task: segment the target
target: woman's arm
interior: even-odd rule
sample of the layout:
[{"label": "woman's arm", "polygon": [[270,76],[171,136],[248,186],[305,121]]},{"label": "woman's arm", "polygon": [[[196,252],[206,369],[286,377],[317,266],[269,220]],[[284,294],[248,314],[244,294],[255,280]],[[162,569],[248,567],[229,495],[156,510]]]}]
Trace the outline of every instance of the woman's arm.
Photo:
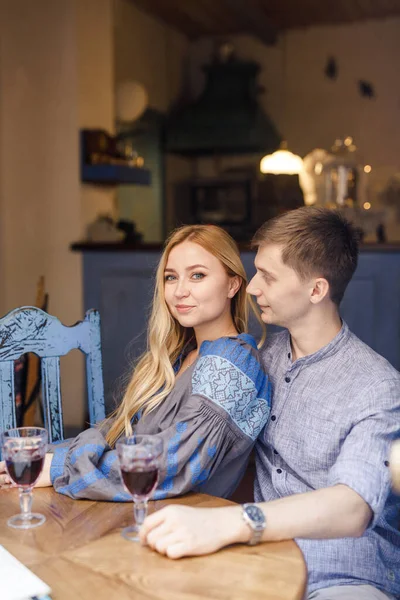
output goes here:
[{"label": "woman's arm", "polygon": [[74,499],[86,499],[116,501],[131,501],[131,496],[125,490],[122,482],[116,450],[111,450],[102,433],[96,426],[81,433],[74,439],[62,444],[53,446],[54,452],[50,468],[50,478],[55,490]]}]

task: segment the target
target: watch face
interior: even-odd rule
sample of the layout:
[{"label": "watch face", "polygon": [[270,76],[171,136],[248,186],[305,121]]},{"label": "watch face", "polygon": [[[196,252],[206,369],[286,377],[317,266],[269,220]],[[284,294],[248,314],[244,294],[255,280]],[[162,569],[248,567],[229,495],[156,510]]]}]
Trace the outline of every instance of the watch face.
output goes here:
[{"label": "watch face", "polygon": [[265,517],[263,512],[258,506],[249,504],[251,505],[249,505],[245,506],[245,509],[246,513],[251,520],[252,521],[257,524],[264,524],[265,522]]}]

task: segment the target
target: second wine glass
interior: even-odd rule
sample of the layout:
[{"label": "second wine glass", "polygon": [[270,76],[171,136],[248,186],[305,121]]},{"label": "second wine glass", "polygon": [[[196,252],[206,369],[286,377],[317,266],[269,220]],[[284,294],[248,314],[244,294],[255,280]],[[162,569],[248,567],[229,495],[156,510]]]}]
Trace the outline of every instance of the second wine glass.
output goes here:
[{"label": "second wine glass", "polygon": [[136,525],[125,528],[122,532],[123,537],[131,541],[139,541],[139,530],[147,515],[148,501],[157,486],[158,480],[160,461],[162,456],[163,448],[162,440],[150,435],[134,435],[118,440],[116,445],[120,466],[122,480],[127,491],[132,495],[134,503],[134,513]]},{"label": "second wine glass", "polygon": [[8,526],[19,529],[29,529],[43,524],[46,519],[44,515],[31,512],[32,502],[32,489],[40,475],[43,467],[47,446],[48,435],[46,429],[31,427],[20,427],[5,431],[2,435],[3,456],[8,474],[12,480],[19,488],[19,493],[21,513],[12,517],[8,521]]}]

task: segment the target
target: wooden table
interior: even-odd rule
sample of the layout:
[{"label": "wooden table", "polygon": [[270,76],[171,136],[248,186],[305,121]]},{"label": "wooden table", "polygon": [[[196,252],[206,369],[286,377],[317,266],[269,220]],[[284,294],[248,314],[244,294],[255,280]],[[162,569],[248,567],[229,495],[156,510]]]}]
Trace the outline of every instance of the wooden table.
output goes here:
[{"label": "wooden table", "polygon": [[[20,531],[7,527],[6,519],[19,511],[18,492],[14,490],[0,490],[0,543],[51,587],[53,600],[206,600],[245,600],[302,600],[306,583],[306,567],[301,553],[295,542],[266,543],[253,547],[242,545],[232,546],[210,556],[189,558],[172,561],[137,543],[126,541],[120,534],[120,529],[133,521],[132,504],[85,501],[76,501],[55,493],[53,488],[34,489],[33,511],[45,514],[48,519],[44,525],[32,530]],[[196,493],[172,501],[190,506],[213,507],[228,505],[228,501]],[[169,501],[153,502],[153,508],[159,509]]]}]

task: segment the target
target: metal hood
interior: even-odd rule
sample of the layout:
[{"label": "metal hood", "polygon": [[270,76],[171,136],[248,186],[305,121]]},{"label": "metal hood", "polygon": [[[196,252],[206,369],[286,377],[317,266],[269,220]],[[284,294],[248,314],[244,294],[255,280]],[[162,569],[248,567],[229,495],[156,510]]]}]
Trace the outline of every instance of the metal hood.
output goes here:
[{"label": "metal hood", "polygon": [[225,155],[252,153],[270,153],[278,148],[281,138],[274,125],[258,103],[257,97],[260,92],[256,79],[261,67],[253,61],[242,61],[232,56],[229,60],[222,61],[217,58],[210,64],[203,67],[206,75],[206,86],[199,98],[194,102],[177,108],[168,115],[166,126],[166,150],[173,153],[190,156]]}]

